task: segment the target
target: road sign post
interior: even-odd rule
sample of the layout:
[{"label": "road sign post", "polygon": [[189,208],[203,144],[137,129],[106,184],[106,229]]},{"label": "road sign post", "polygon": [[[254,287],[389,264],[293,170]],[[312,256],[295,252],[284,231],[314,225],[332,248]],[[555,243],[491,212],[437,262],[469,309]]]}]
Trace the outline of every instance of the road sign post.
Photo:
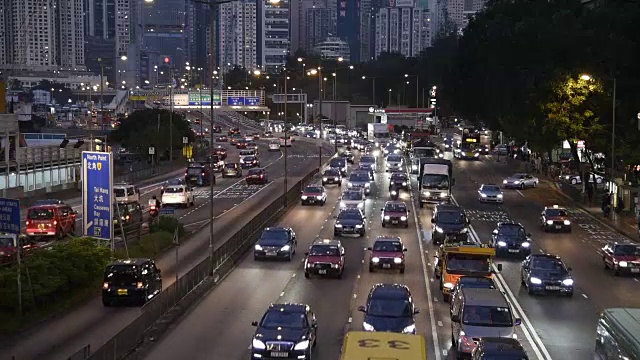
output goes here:
[{"label": "road sign post", "polygon": [[0,232],[10,233],[15,234],[20,234],[21,230],[20,205],[19,200],[13,199],[0,198]]},{"label": "road sign post", "polygon": [[83,205],[83,235],[92,237],[103,240],[112,242],[113,238],[113,206],[114,200],[112,188],[113,188],[113,165],[111,153],[101,152],[93,152],[85,151],[82,153]]}]

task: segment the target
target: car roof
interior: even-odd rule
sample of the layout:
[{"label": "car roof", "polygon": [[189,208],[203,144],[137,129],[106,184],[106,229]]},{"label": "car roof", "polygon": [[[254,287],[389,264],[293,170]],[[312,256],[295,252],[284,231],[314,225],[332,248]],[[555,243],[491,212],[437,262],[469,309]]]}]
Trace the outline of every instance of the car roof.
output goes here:
[{"label": "car roof", "polygon": [[500,306],[505,307],[509,305],[507,301],[502,292],[496,289],[477,288],[463,287],[461,290],[466,303],[464,304],[474,306]]},{"label": "car roof", "polygon": [[556,260],[562,262],[562,259],[558,256],[552,254],[546,253],[544,254],[532,254],[530,255],[532,260],[535,259],[543,259]]},{"label": "car roof", "polygon": [[291,230],[290,228],[286,227],[267,227],[266,229],[265,227],[263,231],[287,231]]},{"label": "car roof", "polygon": [[65,204],[62,200],[54,199],[40,199],[42,200],[38,200],[32,205],[36,206],[43,205],[65,205]]},{"label": "car roof", "polygon": [[354,208],[343,208],[345,209],[341,209],[339,213],[357,213],[362,215],[362,211],[360,209]]},{"label": "car roof", "polygon": [[567,210],[566,209],[566,208],[562,206],[556,205],[551,205],[549,206],[545,206],[544,210],[551,209]]},{"label": "car roof", "polygon": [[498,351],[502,354],[510,354],[508,353],[519,354],[525,351],[523,347],[518,340],[512,338],[500,337],[484,337],[480,340],[483,344],[483,349],[486,351]]},{"label": "car roof", "polygon": [[437,204],[435,208],[436,211],[455,211],[462,212],[462,208],[457,205],[451,204]]},{"label": "car roof", "polygon": [[521,224],[513,221],[507,221],[503,222],[500,222],[496,225],[499,227],[506,226],[516,226],[524,228],[525,227]]},{"label": "car roof", "polygon": [[317,245],[339,246],[342,246],[342,244],[340,240],[328,239],[317,239],[319,240],[315,240],[312,244],[312,246]]},{"label": "car roof", "polygon": [[386,201],[385,203],[385,207],[387,205],[402,205],[406,206],[406,203],[403,201]]},{"label": "car roof", "polygon": [[409,289],[406,285],[402,284],[384,284],[380,283],[373,286],[370,292],[370,296],[375,298],[398,299],[404,299],[411,295]]},{"label": "car roof", "polygon": [[129,259],[121,259],[115,260],[108,265],[108,266],[119,265],[142,265],[152,260],[145,258],[131,258]]},{"label": "car roof", "polygon": [[377,242],[382,241],[380,242],[389,241],[398,241],[402,242],[401,238],[397,236],[383,235],[379,236],[377,236],[374,242]]},{"label": "car roof", "polygon": [[499,187],[499,185],[491,183],[485,183],[487,184],[482,184],[481,187],[488,186],[492,186]]},{"label": "car roof", "polygon": [[268,311],[278,310],[282,311],[291,312],[305,313],[309,310],[309,306],[305,304],[297,303],[273,303],[275,304],[270,304]]},{"label": "car roof", "polygon": [[123,183],[118,183],[113,185],[114,188],[119,187],[131,187],[135,186],[133,184]]}]

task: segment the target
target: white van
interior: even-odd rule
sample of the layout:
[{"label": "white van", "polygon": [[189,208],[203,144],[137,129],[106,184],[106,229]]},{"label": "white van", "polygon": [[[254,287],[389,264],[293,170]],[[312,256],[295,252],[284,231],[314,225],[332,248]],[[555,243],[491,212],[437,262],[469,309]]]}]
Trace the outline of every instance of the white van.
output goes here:
[{"label": "white van", "polygon": [[113,186],[113,190],[115,198],[116,203],[120,203],[139,202],[140,198],[140,191],[135,185],[122,183],[124,184],[117,184]]}]

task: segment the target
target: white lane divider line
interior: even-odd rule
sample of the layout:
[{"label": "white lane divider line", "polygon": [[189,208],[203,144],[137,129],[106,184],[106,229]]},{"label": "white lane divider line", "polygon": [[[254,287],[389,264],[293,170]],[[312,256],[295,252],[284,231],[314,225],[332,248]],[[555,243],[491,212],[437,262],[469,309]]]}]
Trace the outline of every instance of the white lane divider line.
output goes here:
[{"label": "white lane divider line", "polygon": [[349,317],[347,323],[350,324],[351,324],[353,320],[352,317]]},{"label": "white lane divider line", "polygon": [[587,295],[583,293],[582,296],[586,299],[588,299],[588,296]]},{"label": "white lane divider line", "polygon": [[520,190],[516,190],[516,191],[521,197],[525,198],[525,196]]},{"label": "white lane divider line", "polygon": [[283,297],[285,293],[284,291],[280,293],[280,297]]},{"label": "white lane divider line", "polygon": [[443,322],[442,321],[438,321],[437,324],[439,327],[443,327]]}]

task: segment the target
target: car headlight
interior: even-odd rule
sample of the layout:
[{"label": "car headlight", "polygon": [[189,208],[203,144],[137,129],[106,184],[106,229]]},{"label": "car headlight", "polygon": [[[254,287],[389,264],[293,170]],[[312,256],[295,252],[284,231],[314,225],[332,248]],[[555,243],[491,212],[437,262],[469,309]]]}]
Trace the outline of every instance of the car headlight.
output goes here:
[{"label": "car headlight", "polygon": [[548,220],[547,219],[546,224],[551,225],[553,224],[553,221],[552,220]]},{"label": "car headlight", "polygon": [[316,196],[317,201],[318,200],[322,200],[322,196]]},{"label": "car headlight", "polygon": [[323,181],[327,181],[329,179],[327,177],[323,177]]},{"label": "car headlight", "polygon": [[468,228],[464,227],[466,228],[462,228],[460,232],[460,233],[464,233],[463,234],[468,232]]},{"label": "car headlight", "polygon": [[449,195],[445,192],[441,192],[440,195],[441,198],[444,198],[448,196]]},{"label": "car headlight", "polygon": [[349,182],[348,185],[350,187],[354,186],[353,185],[353,183]]},{"label": "car headlight", "polygon": [[340,178],[336,177],[335,176],[334,181],[339,181],[339,179]]},{"label": "car headlight", "polygon": [[405,186],[407,185],[407,182],[402,182],[402,185]]},{"label": "car headlight", "polygon": [[363,322],[363,330],[366,331],[375,331],[375,328],[371,325],[365,322]]},{"label": "car headlight", "polygon": [[365,183],[365,187],[369,188],[370,187],[370,183]]},{"label": "car headlight", "polygon": [[440,157],[441,158],[445,157],[444,156],[444,154],[441,153],[437,155]]},{"label": "car headlight", "polygon": [[331,267],[335,269],[338,269],[339,268],[339,264],[332,264]]},{"label": "car headlight", "polygon": [[479,153],[475,153],[474,155],[475,157],[479,157],[480,154]]},{"label": "car headlight", "polygon": [[454,285],[453,283],[447,282],[448,283],[444,283],[443,286],[444,287],[448,289],[453,289]]},{"label": "car headlight", "polygon": [[428,191],[426,191],[422,193],[426,196],[430,196],[432,194]]},{"label": "car headlight", "polygon": [[443,233],[444,231],[441,227],[437,226],[435,226],[435,231],[439,233]]},{"label": "car headlight", "polygon": [[507,184],[509,182],[507,180],[503,180],[503,184]]},{"label": "car headlight", "polygon": [[364,208],[364,203],[360,202],[362,203],[358,203],[357,206],[357,208],[361,208],[360,209]]},{"label": "car headlight", "polygon": [[621,267],[627,267],[628,265],[627,261],[621,261],[617,264]]},{"label": "car headlight", "polygon": [[565,286],[573,286],[574,283],[573,279],[569,279],[571,278],[567,279],[566,279],[562,281],[562,284]]},{"label": "car headlight", "polygon": [[303,200],[307,200],[308,197],[306,195],[302,195],[301,198]]},{"label": "car headlight", "polygon": [[337,228],[341,228],[343,226],[339,223],[336,223],[334,226]]},{"label": "car headlight", "polygon": [[567,226],[571,224],[572,223],[568,220],[564,220],[564,225],[568,225]]},{"label": "car headlight", "polygon": [[412,165],[412,170],[417,170],[418,168],[418,166],[416,165]]},{"label": "car headlight", "polygon": [[515,183],[513,184],[520,184],[520,181],[518,180],[513,182]]},{"label": "car headlight", "polygon": [[345,208],[346,206],[346,205],[342,200],[340,203],[340,208]]},{"label": "car headlight", "polygon": [[289,251],[291,247],[289,245],[285,245],[279,250],[284,251]]},{"label": "car headlight", "polygon": [[392,190],[391,193],[391,195],[395,196],[396,194],[397,196],[397,191],[396,190]]},{"label": "car headlight", "polygon": [[386,215],[384,216],[384,220],[389,220],[390,218],[390,216]]},{"label": "car headlight", "polygon": [[257,243],[254,247],[255,250],[260,251],[262,250],[262,247],[258,244]]},{"label": "car headlight", "polygon": [[306,350],[309,346],[309,340],[304,340],[300,342],[299,342],[294,346],[294,350]]},{"label": "car headlight", "polygon": [[530,280],[531,283],[534,284],[541,284],[542,282],[542,280],[538,278],[535,277],[531,277]]},{"label": "car headlight", "polygon": [[497,242],[498,246],[502,247],[506,247],[507,245],[507,243],[503,241],[499,241]]},{"label": "car headlight", "polygon": [[530,246],[530,242],[524,242],[520,245],[525,248],[529,248]]},{"label": "car headlight", "polygon": [[266,349],[266,347],[265,343],[260,340],[256,339],[253,339],[252,342],[252,348],[260,350],[262,350]]},{"label": "car headlight", "polygon": [[395,257],[394,259],[394,263],[397,264],[401,264],[403,260],[403,259],[399,257]]},{"label": "car headlight", "polygon": [[406,221],[407,219],[407,217],[405,216],[401,216],[400,220],[402,221]]},{"label": "car headlight", "polygon": [[501,198],[499,199],[503,198],[503,194],[499,194],[498,193],[497,198]]},{"label": "car headlight", "polygon": [[486,194],[482,193],[479,195],[483,198],[486,198],[488,196]]},{"label": "car headlight", "polygon": [[379,263],[380,259],[378,257],[374,257],[370,260],[374,263]]},{"label": "car headlight", "polygon": [[356,224],[358,225],[355,225],[355,228],[359,229],[357,228],[361,228],[364,226],[360,224]]},{"label": "car headlight", "polygon": [[415,324],[413,324],[408,326],[403,329],[402,333],[409,334],[413,334],[417,331],[416,330]]}]

